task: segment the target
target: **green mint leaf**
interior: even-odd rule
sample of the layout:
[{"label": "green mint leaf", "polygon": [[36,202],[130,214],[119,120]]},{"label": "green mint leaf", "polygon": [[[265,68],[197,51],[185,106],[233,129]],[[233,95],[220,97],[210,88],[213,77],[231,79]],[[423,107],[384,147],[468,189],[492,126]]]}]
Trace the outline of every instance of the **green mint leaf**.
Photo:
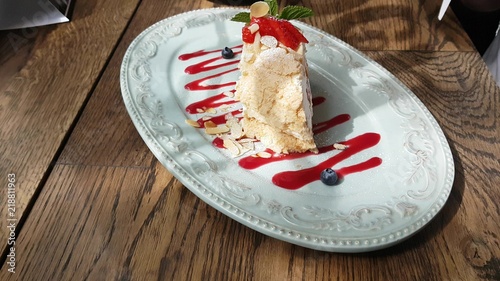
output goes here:
[{"label": "green mint leaf", "polygon": [[231,18],[231,21],[242,22],[246,23],[250,23],[250,13],[246,12],[241,12],[233,16],[233,18]]},{"label": "green mint leaf", "polygon": [[278,5],[277,0],[267,0],[263,1],[265,2],[269,5],[270,11],[269,9],[269,14],[272,16],[277,16],[279,11],[279,3]]},{"label": "green mint leaf", "polygon": [[305,7],[299,6],[286,6],[282,11],[280,15],[279,14],[279,18],[289,20],[303,18],[310,17],[314,15],[313,11],[310,9]]}]

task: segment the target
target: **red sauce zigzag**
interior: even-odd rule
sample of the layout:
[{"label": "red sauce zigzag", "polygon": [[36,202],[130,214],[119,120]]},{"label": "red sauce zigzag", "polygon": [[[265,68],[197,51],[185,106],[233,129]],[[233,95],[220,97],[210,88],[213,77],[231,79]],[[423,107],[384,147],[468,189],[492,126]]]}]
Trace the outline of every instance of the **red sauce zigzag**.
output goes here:
[{"label": "red sauce zigzag", "polygon": [[[327,168],[334,168],[341,179],[350,174],[362,172],[376,167],[382,164],[382,159],[378,157],[373,157],[363,162],[349,166],[335,167],[350,157],[377,145],[380,141],[380,134],[368,132],[348,140],[339,143],[347,146],[346,150],[338,150],[336,154],[333,144],[319,148],[319,154],[329,153],[333,154],[330,158],[310,168],[279,172],[272,177],[272,182],[279,187],[292,190],[300,188],[319,179],[321,171]],[[221,49],[207,51],[203,50],[180,55],[177,59],[184,61],[207,56],[211,57],[186,67],[185,73],[189,75],[197,74],[208,71],[212,71],[239,63],[238,58],[222,63],[216,64],[217,61],[224,60],[221,55]],[[238,162],[239,166],[245,169],[255,169],[274,162],[291,160],[306,157],[312,157],[316,154],[310,152],[286,154],[276,154],[269,149],[265,150],[272,154],[271,158],[264,158],[248,156],[241,158]],[[193,81],[186,84],[184,88],[190,91],[217,90],[227,87],[233,87],[227,91],[234,92],[235,81],[217,84],[211,84],[207,82],[214,78],[222,77],[227,74],[239,70],[235,68],[229,70],[221,71]],[[199,109],[214,108],[238,103],[233,99],[228,97],[222,92],[188,105],[185,110],[190,114],[197,114]],[[350,120],[350,114],[340,114],[328,120],[313,125],[314,134],[319,134]],[[212,116],[210,120],[217,124],[225,124],[225,114]],[[326,101],[326,97],[314,97],[313,106],[318,106]],[[221,138],[214,138],[213,145],[223,149]],[[241,112],[241,108],[230,112],[234,116],[238,116]],[[204,122],[200,117],[197,121],[202,129]],[[241,50],[242,44],[231,48]],[[240,54],[242,50],[234,51],[235,55]]]}]

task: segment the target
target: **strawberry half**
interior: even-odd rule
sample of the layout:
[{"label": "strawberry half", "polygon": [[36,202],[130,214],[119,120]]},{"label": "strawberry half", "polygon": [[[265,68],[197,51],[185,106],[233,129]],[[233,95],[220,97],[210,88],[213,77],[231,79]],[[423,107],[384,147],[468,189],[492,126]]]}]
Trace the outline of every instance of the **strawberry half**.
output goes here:
[{"label": "strawberry half", "polygon": [[288,21],[283,21],[283,23],[284,27],[288,30],[297,41],[304,43],[308,43],[308,41],[299,30]]},{"label": "strawberry half", "polygon": [[[255,23],[259,25],[259,32],[262,37],[267,35],[275,37],[276,39],[284,45],[296,51],[300,44],[301,43],[308,43],[307,39],[303,36],[301,32],[292,25],[289,21],[285,20],[278,19],[273,17],[262,17],[258,18],[252,18],[251,24]],[[244,41],[248,43],[252,43],[254,39],[252,38],[251,42]],[[248,33],[249,31],[247,27]]]},{"label": "strawberry half", "polygon": [[253,43],[255,39],[255,32],[253,35],[247,26],[244,26],[242,30],[242,38],[243,42],[249,43]]}]

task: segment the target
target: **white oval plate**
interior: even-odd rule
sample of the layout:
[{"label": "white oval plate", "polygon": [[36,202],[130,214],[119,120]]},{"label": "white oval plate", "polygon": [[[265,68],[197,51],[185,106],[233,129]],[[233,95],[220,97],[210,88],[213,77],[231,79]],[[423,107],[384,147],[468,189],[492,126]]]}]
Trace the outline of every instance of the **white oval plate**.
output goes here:
[{"label": "white oval plate", "polygon": [[[314,107],[314,122],[321,122],[342,114],[348,114],[351,118],[347,121],[315,136],[319,146],[340,142],[368,133],[378,134],[381,140],[375,145],[337,164],[333,168],[338,169],[363,162],[374,157],[382,158],[382,163],[377,167],[345,176],[340,184],[330,187],[317,180],[296,190],[283,189],[271,183],[274,174],[287,170],[299,170],[313,166],[336,155],[340,151],[333,151],[299,159],[272,163],[253,170],[242,169],[238,163],[240,158],[234,158],[224,149],[219,149],[212,144],[212,138],[201,130],[185,124],[186,119],[199,119],[207,113],[188,114],[185,108],[194,102],[232,90],[239,75],[235,64],[196,74],[187,74],[184,70],[188,66],[220,56],[219,49],[241,45],[241,24],[228,20],[241,9],[224,8],[192,11],[162,20],[144,31],[133,41],[123,59],[120,80],[124,103],[138,131],[152,152],[167,169],[197,196],[218,210],[249,227],[272,237],[313,249],[336,252],[364,252],[388,247],[406,239],[426,225],[442,208],[450,193],[454,177],[454,165],[450,149],[443,133],[433,117],[417,97],[391,74],[376,63],[342,41],[320,30],[300,22],[294,22],[309,40],[307,56],[313,97],[323,97],[326,101]],[[186,84],[212,75],[216,76],[200,84],[207,85],[230,83],[230,86],[210,90],[192,91],[184,89]],[[203,50],[208,53],[186,60],[180,60],[179,56]],[[220,58],[215,64],[230,62]]]}]

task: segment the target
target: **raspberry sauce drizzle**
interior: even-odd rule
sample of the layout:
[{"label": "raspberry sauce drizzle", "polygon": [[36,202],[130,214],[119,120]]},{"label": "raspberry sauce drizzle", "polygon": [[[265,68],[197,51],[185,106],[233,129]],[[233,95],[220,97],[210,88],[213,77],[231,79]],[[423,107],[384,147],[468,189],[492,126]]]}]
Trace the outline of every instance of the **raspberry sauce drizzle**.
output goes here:
[{"label": "raspberry sauce drizzle", "polygon": [[[238,163],[240,167],[250,170],[255,169],[267,164],[280,161],[297,159],[313,155],[317,155],[316,153],[310,152],[297,153],[283,154],[275,154],[275,152],[270,149],[263,150],[273,155],[269,158],[265,158],[249,156],[240,159]],[[328,145],[320,148],[318,148],[318,154],[325,153],[336,149],[332,145]]]},{"label": "raspberry sauce drizzle", "polygon": [[[294,171],[286,171],[275,174],[272,179],[273,183],[278,186],[283,188],[292,190],[300,188],[309,183],[319,180],[319,175],[322,170],[329,167],[333,167],[351,156],[376,145],[380,140],[380,135],[375,133],[366,133],[341,143],[349,146],[330,158],[311,168]],[[254,169],[273,162],[295,159],[303,157],[315,155],[314,153],[307,152],[303,153],[284,154],[278,155],[274,154],[271,158],[247,157],[240,159],[239,165],[246,169]],[[222,93],[210,97],[191,104],[186,107],[186,111],[191,114],[195,114],[199,113],[198,109],[215,108],[225,105],[237,103],[234,99],[229,98],[225,100],[226,96]],[[228,73],[239,70],[235,68],[193,81],[185,85],[185,89],[192,91],[208,90],[212,90],[236,85],[236,81],[231,81],[226,83],[209,85],[206,81],[211,79],[220,77]],[[340,179],[349,174],[361,172],[381,165],[382,161],[379,157],[373,157],[365,161],[354,165],[336,169]],[[208,65],[222,58],[219,56],[189,66],[184,70],[188,74],[195,74],[224,67],[229,65],[238,63],[239,59],[234,61],[211,66]],[[321,133],[333,127],[350,120],[349,114],[341,114],[330,119],[313,125],[313,132],[317,134]],[[179,60],[187,60],[198,57],[222,51],[218,50],[206,51],[202,50],[196,52],[184,54],[179,56]],[[231,112],[211,117],[210,120],[218,125],[225,123],[227,114],[237,115],[241,113],[240,109]],[[326,97],[316,97],[312,99],[313,106],[320,105],[326,101]],[[213,146],[224,149],[223,140],[217,137],[212,142]],[[333,145],[319,148],[319,154],[324,153],[334,150]],[[201,118],[197,120],[202,129],[206,121]],[[269,148],[266,152],[274,153]],[[241,45],[232,48],[243,47]],[[230,91],[234,93],[234,88]]]},{"label": "raspberry sauce drizzle", "polygon": [[[193,81],[185,85],[185,89],[193,91],[208,90],[212,90],[221,88],[226,87],[233,86],[237,83],[233,81],[227,83],[219,84],[206,85],[206,81],[215,78],[223,76],[225,74],[239,70],[235,68],[230,70],[219,73],[206,77]],[[191,65],[185,68],[185,72],[188,74],[197,74],[206,71],[217,69],[226,66],[236,64],[240,61],[238,59],[232,60],[226,63],[216,65],[208,66],[212,62],[222,59],[221,55],[213,58]],[[208,55],[214,53],[219,53],[223,50],[221,49],[207,51],[201,50],[196,52],[183,54],[178,57],[179,60],[183,61],[202,56]],[[239,45],[232,48],[241,48],[243,45]],[[234,54],[241,53],[241,51],[239,51]]]},{"label": "raspberry sauce drizzle", "polygon": [[347,175],[350,174],[354,173],[361,172],[370,168],[373,168],[378,166],[382,163],[382,159],[378,157],[373,157],[368,160],[364,162],[350,166],[341,168],[337,170],[337,173],[341,179]]},{"label": "raspberry sauce drizzle", "polygon": [[[199,57],[207,55],[213,53],[218,53],[222,52],[222,49],[215,49],[217,50],[212,50],[208,51],[202,50],[190,53],[183,54],[178,57],[179,60],[184,61],[197,57]],[[238,45],[230,48],[233,49],[241,48],[244,46],[242,45]]]},{"label": "raspberry sauce drizzle", "polygon": [[[320,179],[320,174],[322,170],[332,167],[344,160],[360,152],[376,145],[380,140],[380,135],[376,133],[366,133],[346,141],[343,143],[349,147],[341,151],[337,154],[313,167],[295,171],[287,171],[278,173],[273,176],[272,181],[277,186],[287,189],[293,190],[301,188],[305,185]],[[350,173],[359,172],[379,166],[383,162],[379,157],[374,157],[369,160],[349,167],[345,167],[343,172],[341,168],[338,172],[340,178],[341,178]]]},{"label": "raspberry sauce drizzle", "polygon": [[[242,167],[246,169],[254,169],[269,163],[278,161],[296,159],[305,157],[316,154],[312,152],[297,153],[283,154],[275,154],[272,150],[268,149],[265,151],[273,155],[271,158],[266,158],[254,157],[250,156],[240,159],[239,164]],[[324,122],[318,123],[318,125],[313,125],[314,134],[317,134],[335,126],[339,125],[351,119],[348,114],[343,114],[334,117],[331,119]],[[318,154],[325,153],[334,150],[333,144],[318,148]],[[321,130],[314,130],[314,126],[319,126]],[[338,142],[341,144],[345,144],[345,142]]]},{"label": "raspberry sauce drizzle", "polygon": [[216,137],[212,142],[213,145],[218,148],[224,149],[223,141],[224,140],[219,137]]},{"label": "raspberry sauce drizzle", "polygon": [[[219,107],[223,105],[228,105],[232,104],[237,103],[237,101],[233,99],[232,99],[225,101],[219,101],[228,97],[223,93],[219,93],[221,94],[218,94],[191,104],[186,107],[185,109],[187,113],[194,114],[199,113],[198,109],[203,110],[209,108],[215,108]],[[234,90],[230,91],[234,93]]]},{"label": "raspberry sauce drizzle", "polygon": [[312,105],[315,106],[319,105],[325,102],[326,100],[326,98],[321,96],[317,97],[312,98]]},{"label": "raspberry sauce drizzle", "polygon": [[[185,73],[190,74],[197,74],[203,72],[213,70],[222,67],[232,65],[239,63],[239,60],[234,60],[224,63],[216,65],[208,65],[216,61],[224,59],[221,57],[217,57],[215,58],[209,59],[193,65],[191,65],[186,68],[185,69]],[[234,53],[235,55],[241,53],[241,50],[240,52],[236,52]]]},{"label": "raspberry sauce drizzle", "polygon": [[235,68],[230,70],[219,73],[199,79],[191,82],[185,85],[185,89],[193,91],[207,90],[211,90],[218,89],[225,87],[237,85],[235,81],[229,82],[223,84],[219,84],[203,85],[205,81],[210,80],[210,79],[223,76],[225,74],[239,70],[237,69],[239,68]]},{"label": "raspberry sauce drizzle", "polygon": [[333,127],[341,124],[350,120],[350,115],[346,114],[341,114],[329,120],[315,124],[313,124],[313,130],[314,134],[318,134],[327,130]]}]

